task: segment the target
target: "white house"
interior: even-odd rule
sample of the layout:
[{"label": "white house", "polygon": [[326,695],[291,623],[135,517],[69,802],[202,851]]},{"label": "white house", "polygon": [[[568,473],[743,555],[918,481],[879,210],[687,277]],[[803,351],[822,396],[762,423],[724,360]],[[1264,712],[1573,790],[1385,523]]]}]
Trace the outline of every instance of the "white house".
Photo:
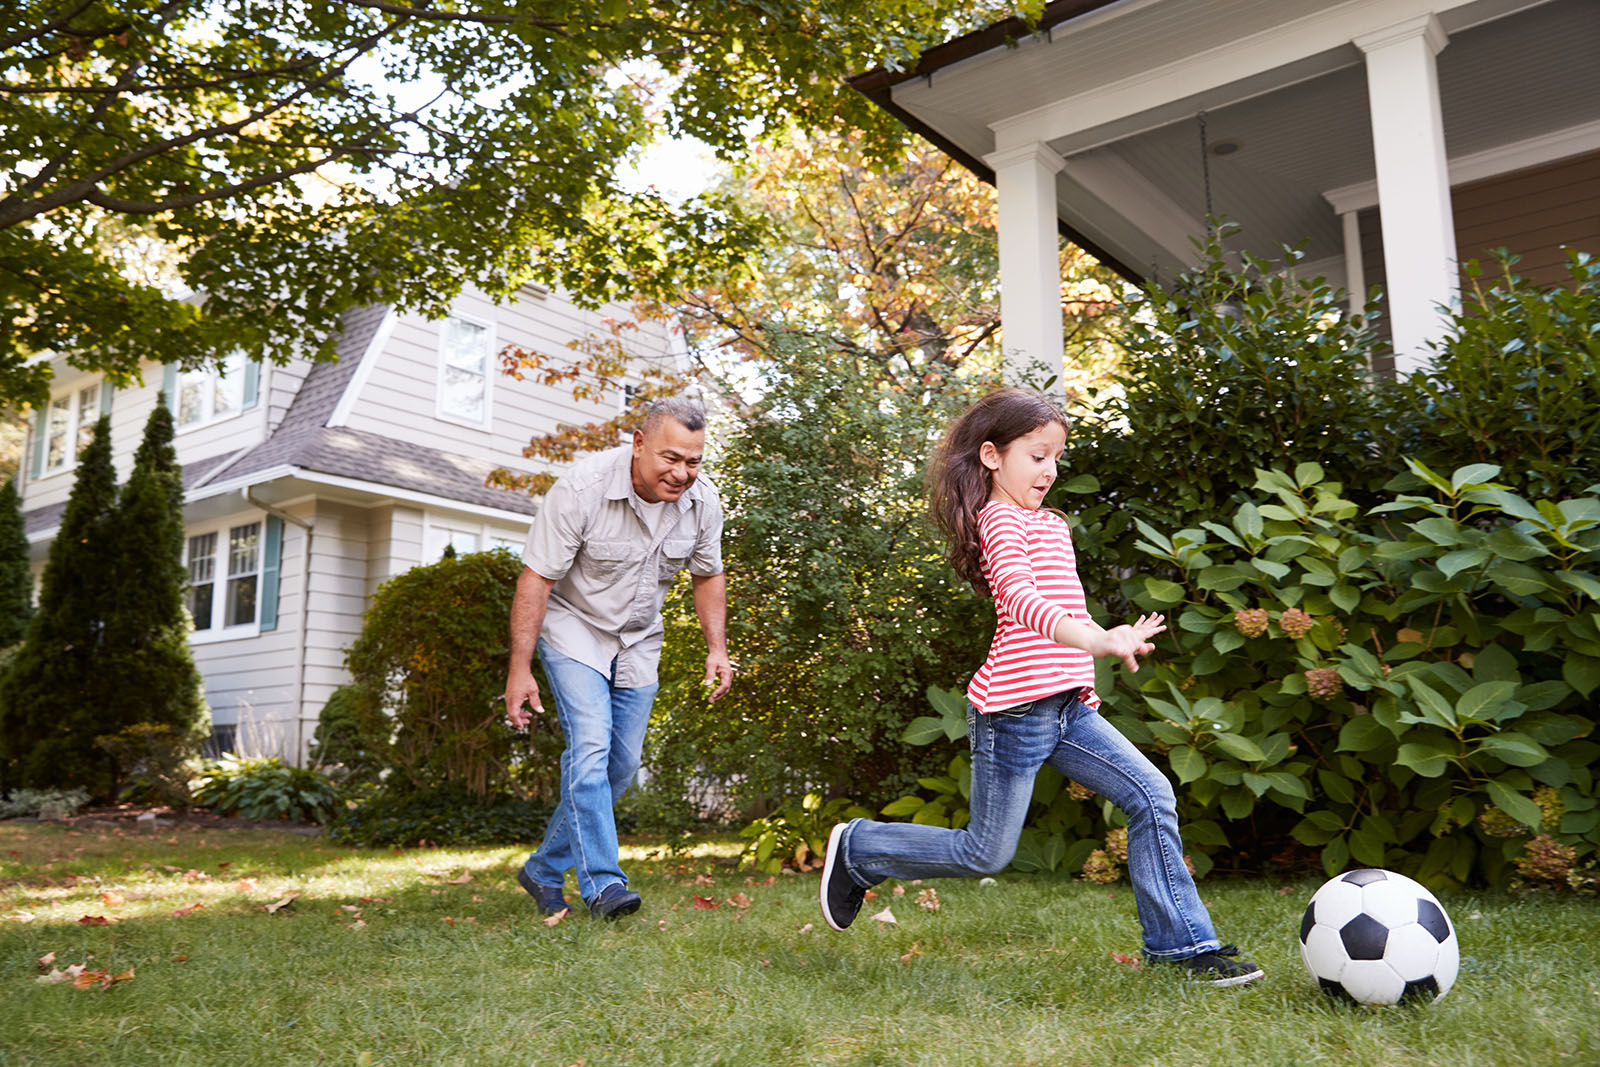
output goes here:
[{"label": "white house", "polygon": [[1307,240],[1305,268],[1341,282],[1353,295],[1382,283],[1398,371],[1416,369],[1445,325],[1437,310],[1459,297],[1458,263],[1503,245],[1524,256],[1522,272],[1543,283],[1564,280],[1561,244],[1600,252],[1600,4],[1592,0],[1056,0],[1045,5],[1036,33],[1016,19],[929,49],[913,71],[873,71],[854,79],[854,86],[997,186],[1003,312],[1008,352],[1059,368],[1062,348],[1057,245],[1058,230],[1133,280],[1170,276],[1196,260],[1190,239],[1204,232],[1207,208],[1243,225],[1235,246],[1270,256],[1279,244]]},{"label": "white house", "polygon": [[[520,453],[532,435],[615,415],[622,398],[576,402],[570,392],[502,375],[498,355],[506,344],[558,353],[568,342],[605,334],[605,320],[632,317],[621,305],[586,312],[559,296],[526,286],[514,302],[498,305],[480,294],[465,293],[441,321],[374,306],[347,313],[335,363],[294,359],[284,366],[235,363],[224,374],[148,364],[143,387],[119,390],[56,359],[51,399],[31,425],[19,481],[25,522],[38,575],[73,485],[75,458],[101,412],[110,412],[118,480],[126,479],[147,418],[164,389],[174,412],[177,457],[183,468],[193,654],[204,679],[215,727],[210,747],[302,758],[325,700],[344,681],[343,654],[358,633],[369,598],[381,582],[413,566],[438,560],[448,545],[463,553],[503,545],[519,550],[538,502],[526,494],[485,487],[485,477],[495,467],[540,470]],[[622,333],[637,359],[681,365],[682,335],[662,322]]]}]

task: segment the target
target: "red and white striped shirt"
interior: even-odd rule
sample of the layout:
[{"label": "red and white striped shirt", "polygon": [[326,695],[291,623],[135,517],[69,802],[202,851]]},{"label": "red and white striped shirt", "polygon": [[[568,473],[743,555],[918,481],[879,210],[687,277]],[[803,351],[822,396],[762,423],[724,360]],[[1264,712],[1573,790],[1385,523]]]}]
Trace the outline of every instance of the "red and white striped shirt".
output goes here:
[{"label": "red and white striped shirt", "polygon": [[1084,591],[1078,576],[1068,524],[1054,511],[1030,510],[992,500],[979,511],[978,521],[983,573],[996,602],[997,625],[987,659],[967,687],[967,697],[980,712],[998,711],[1081,686],[1085,703],[1098,707],[1099,701],[1093,692],[1094,659],[1085,651],[1056,644],[1052,639],[1056,626],[1065,616],[1090,622]]}]

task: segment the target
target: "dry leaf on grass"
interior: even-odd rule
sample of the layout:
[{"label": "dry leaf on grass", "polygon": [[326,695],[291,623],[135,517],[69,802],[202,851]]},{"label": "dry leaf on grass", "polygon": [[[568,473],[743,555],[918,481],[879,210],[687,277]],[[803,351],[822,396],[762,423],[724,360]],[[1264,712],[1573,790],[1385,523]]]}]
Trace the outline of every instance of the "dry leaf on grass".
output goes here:
[{"label": "dry leaf on grass", "polygon": [[560,923],[571,914],[571,908],[564,908],[543,919],[545,926],[552,928]]},{"label": "dry leaf on grass", "polygon": [[1135,970],[1140,969],[1140,960],[1136,957],[1123,953],[1113,952],[1110,957],[1117,963],[1125,965]]},{"label": "dry leaf on grass", "polygon": [[898,921],[892,912],[891,908],[887,907],[870,918],[881,923],[898,925]]},{"label": "dry leaf on grass", "polygon": [[473,876],[470,870],[464,869],[459,876],[446,880],[446,884],[460,885],[469,883],[473,881]]},{"label": "dry leaf on grass", "polygon": [[930,887],[920,890],[915,902],[921,907],[931,912],[939,912],[941,905],[935,889]]},{"label": "dry leaf on grass", "polygon": [[117,983],[134,980],[135,971],[131,968],[113,976],[109,972],[84,970],[74,978],[74,987],[80,990],[90,989],[98,985],[102,991]]},{"label": "dry leaf on grass", "polygon": [[696,876],[694,884],[701,886],[711,886],[715,885],[715,880],[708,875],[701,873]]},{"label": "dry leaf on grass", "polygon": [[892,895],[896,897],[904,896],[906,891],[903,885],[897,884],[892,888]]},{"label": "dry leaf on grass", "polygon": [[870,901],[878,899],[879,894],[874,890],[869,889],[864,891],[863,898],[866,901]]},{"label": "dry leaf on grass", "polygon": [[298,898],[299,893],[289,893],[278,900],[263,906],[263,910],[270,914],[276,914],[283,909],[286,908]]},{"label": "dry leaf on grass", "polygon": [[183,917],[191,914],[205,907],[202,902],[194,902],[192,904],[178,908],[170,913],[173,917]]},{"label": "dry leaf on grass", "polygon": [[57,984],[65,981],[74,980],[87,969],[85,964],[73,964],[64,969],[53,968],[46,974],[38,976],[36,981],[42,984]]},{"label": "dry leaf on grass", "polygon": [[258,888],[257,878],[249,877],[238,879],[237,886],[238,891],[246,893],[253,892]]},{"label": "dry leaf on grass", "polygon": [[56,962],[57,956],[56,952],[52,951],[43,956],[38,958],[37,963],[40,970],[45,970],[49,968]]},{"label": "dry leaf on grass", "polygon": [[693,895],[694,908],[701,910],[714,910],[720,906],[720,902],[714,897],[705,897],[695,892]]},{"label": "dry leaf on grass", "polygon": [[78,924],[87,925],[110,925],[112,920],[104,916],[86,914],[77,920]]},{"label": "dry leaf on grass", "polygon": [[6,921],[16,922],[25,924],[35,921],[36,916],[31,913],[23,911],[11,913],[4,916]]},{"label": "dry leaf on grass", "polygon": [[743,909],[750,907],[753,902],[751,898],[742,891],[731,896],[727,899],[727,903],[736,908]]},{"label": "dry leaf on grass", "polygon": [[910,950],[899,957],[901,963],[908,963],[914,957],[921,954],[920,949],[920,942],[914,942]]},{"label": "dry leaf on grass", "polygon": [[125,903],[125,898],[122,893],[112,890],[108,890],[101,893],[102,902],[109,907],[116,907]]}]

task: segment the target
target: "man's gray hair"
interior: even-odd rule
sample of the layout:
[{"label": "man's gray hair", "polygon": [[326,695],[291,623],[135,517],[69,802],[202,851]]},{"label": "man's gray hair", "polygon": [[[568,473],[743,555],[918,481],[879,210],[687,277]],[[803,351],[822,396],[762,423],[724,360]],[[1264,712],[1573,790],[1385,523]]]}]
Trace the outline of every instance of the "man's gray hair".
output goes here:
[{"label": "man's gray hair", "polygon": [[704,408],[697,400],[681,395],[673,395],[656,400],[650,405],[642,429],[647,435],[664,420],[669,418],[677,422],[689,431],[703,430],[706,426],[706,418]]}]

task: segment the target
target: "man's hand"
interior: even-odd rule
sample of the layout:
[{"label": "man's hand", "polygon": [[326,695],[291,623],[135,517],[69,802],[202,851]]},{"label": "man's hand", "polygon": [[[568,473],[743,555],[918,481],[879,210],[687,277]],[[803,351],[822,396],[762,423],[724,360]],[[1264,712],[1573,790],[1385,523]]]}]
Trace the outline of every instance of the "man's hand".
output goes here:
[{"label": "man's hand", "polygon": [[1104,632],[1105,644],[1101,655],[1119,657],[1130,671],[1138,672],[1139,666],[1136,656],[1145,655],[1155,649],[1148,639],[1165,631],[1164,618],[1161,614],[1140,617],[1134,624],[1119,626]]},{"label": "man's hand", "polygon": [[714,652],[707,655],[704,684],[708,686],[716,685],[708,697],[711,702],[717,701],[729,691],[733,680],[733,668],[727,652]]},{"label": "man's hand", "polygon": [[513,671],[508,678],[505,695],[506,709],[506,722],[518,731],[526,729],[531,721],[533,713],[543,713],[539,689],[531,671]]}]

